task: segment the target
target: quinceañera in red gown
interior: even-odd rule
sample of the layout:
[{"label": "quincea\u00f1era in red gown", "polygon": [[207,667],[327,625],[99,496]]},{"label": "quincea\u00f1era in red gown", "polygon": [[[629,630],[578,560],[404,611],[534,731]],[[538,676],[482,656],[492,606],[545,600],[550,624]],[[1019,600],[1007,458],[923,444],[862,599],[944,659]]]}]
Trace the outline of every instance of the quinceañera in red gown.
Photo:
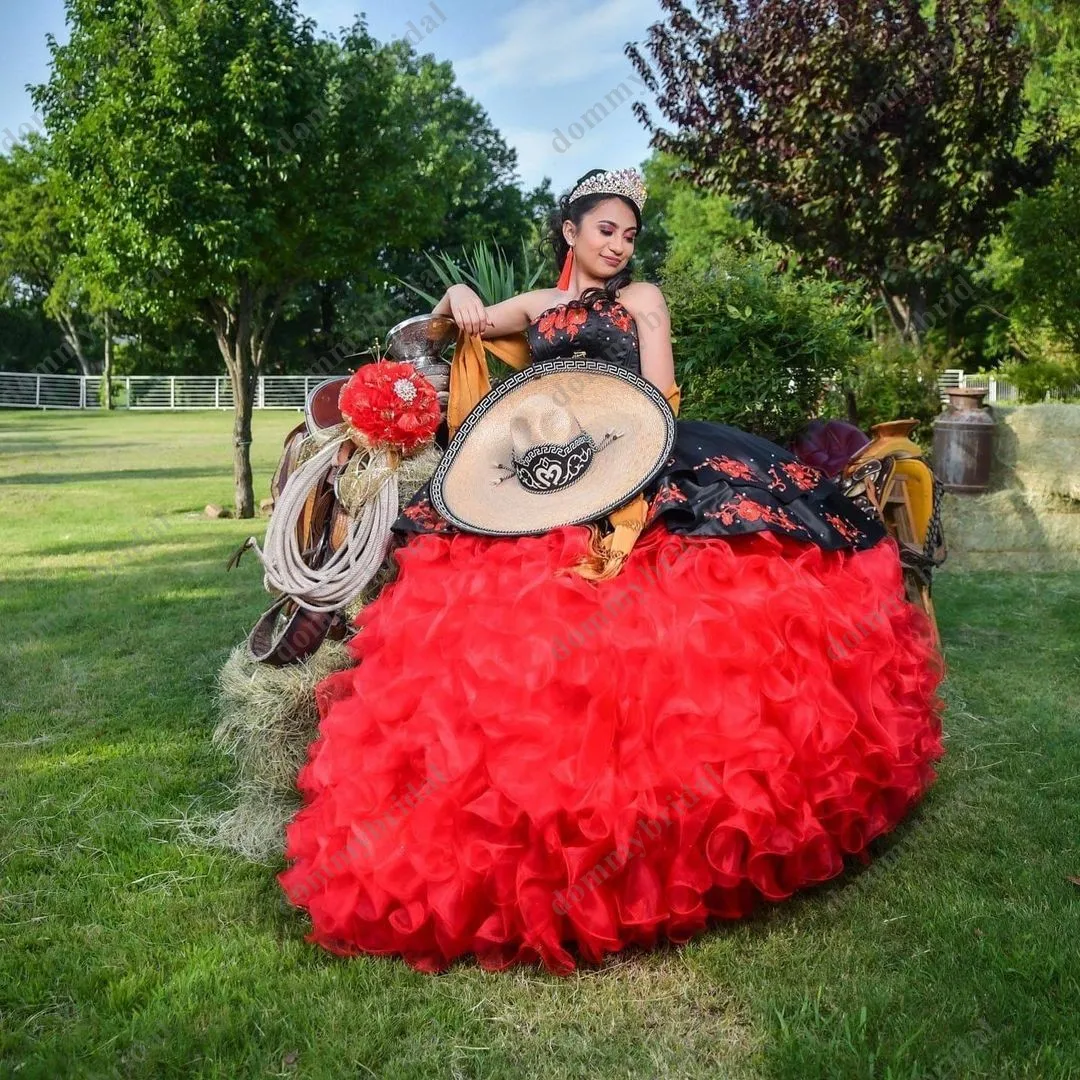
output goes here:
[{"label": "quincea\u00f1era in red gown", "polygon": [[[356,665],[327,677],[318,687],[321,728],[297,781],[305,802],[287,829],[285,895],[311,915],[310,939],[337,953],[397,954],[419,970],[436,971],[469,954],[489,970],[535,961],[562,975],[628,946],[687,940],[717,919],[732,919],[842,873],[844,862],[897,824],[929,785],[942,747],[938,687],[945,670],[925,614],[905,599],[896,541],[829,479],[776,444],[725,424],[677,420],[668,399],[642,377],[635,320],[617,300],[601,300],[546,310],[526,330],[532,363],[485,393],[452,439],[435,473],[393,524],[398,574],[360,614],[349,648]],[[604,517],[632,497],[641,514],[631,542],[601,570],[597,561],[618,538]]]}]

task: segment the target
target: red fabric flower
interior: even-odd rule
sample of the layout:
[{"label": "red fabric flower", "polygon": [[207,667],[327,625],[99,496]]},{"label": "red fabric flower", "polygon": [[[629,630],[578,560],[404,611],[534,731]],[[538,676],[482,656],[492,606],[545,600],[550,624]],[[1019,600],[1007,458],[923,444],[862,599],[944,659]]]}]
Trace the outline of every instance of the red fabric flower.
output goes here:
[{"label": "red fabric flower", "polygon": [[339,397],[339,407],[343,417],[371,447],[394,447],[407,456],[432,440],[441,420],[441,413],[435,388],[409,364],[401,362],[380,361],[360,367],[344,386]]}]

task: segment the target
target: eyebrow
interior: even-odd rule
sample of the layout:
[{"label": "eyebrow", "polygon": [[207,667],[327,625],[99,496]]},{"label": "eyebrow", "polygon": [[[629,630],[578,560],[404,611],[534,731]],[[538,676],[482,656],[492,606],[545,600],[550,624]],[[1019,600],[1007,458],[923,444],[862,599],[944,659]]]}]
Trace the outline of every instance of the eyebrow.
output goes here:
[{"label": "eyebrow", "polygon": [[[598,223],[605,224],[609,224],[614,228],[618,228],[616,223],[607,219],[603,219]],[[627,227],[627,229],[630,229],[636,232],[638,228],[636,225]]]}]

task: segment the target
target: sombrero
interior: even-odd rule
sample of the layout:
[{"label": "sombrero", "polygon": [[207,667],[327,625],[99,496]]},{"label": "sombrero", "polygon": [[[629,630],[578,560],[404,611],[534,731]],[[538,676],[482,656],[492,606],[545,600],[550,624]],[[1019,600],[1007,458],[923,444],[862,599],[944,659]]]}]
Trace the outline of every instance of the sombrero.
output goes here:
[{"label": "sombrero", "polygon": [[674,446],[676,418],[663,394],[651,382],[617,365],[595,360],[574,358],[542,361],[513,374],[488,392],[470,411],[449,444],[431,479],[430,496],[435,510],[460,530],[487,535],[512,536],[533,534],[601,518],[641,491],[660,471]]}]

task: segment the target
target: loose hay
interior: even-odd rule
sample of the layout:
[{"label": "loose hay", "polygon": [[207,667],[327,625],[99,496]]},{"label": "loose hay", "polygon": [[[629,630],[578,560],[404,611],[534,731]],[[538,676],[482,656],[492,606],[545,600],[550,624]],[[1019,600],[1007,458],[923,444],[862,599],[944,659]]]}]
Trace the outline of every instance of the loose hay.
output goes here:
[{"label": "loose hay", "polygon": [[343,642],[327,641],[307,661],[277,668],[251,660],[246,644],[235,647],[218,675],[217,705],[221,718],[212,736],[213,744],[234,759],[237,777],[229,789],[236,806],[219,814],[188,822],[184,828],[187,838],[213,846],[226,847],[255,861],[268,862],[282,855],[284,847],[284,827],[301,803],[295,784],[298,771],[306,759],[306,748],[316,735],[318,723],[315,686],[328,675],[353,663]]},{"label": "loose hay", "polygon": [[[236,646],[218,675],[217,705],[220,719],[211,740],[236,763],[236,778],[229,788],[233,808],[214,815],[186,819],[180,829],[187,840],[229,849],[257,862],[273,862],[283,855],[285,826],[302,803],[295,786],[297,774],[306,759],[307,747],[316,736],[319,720],[314,688],[324,677],[353,663],[343,642],[328,640],[307,661],[278,668],[251,660],[246,643]],[[402,462],[399,472],[399,504],[404,507],[432,474],[443,452],[435,445]],[[397,564],[392,550],[373,580],[345,609],[350,620],[397,577]]]}]

